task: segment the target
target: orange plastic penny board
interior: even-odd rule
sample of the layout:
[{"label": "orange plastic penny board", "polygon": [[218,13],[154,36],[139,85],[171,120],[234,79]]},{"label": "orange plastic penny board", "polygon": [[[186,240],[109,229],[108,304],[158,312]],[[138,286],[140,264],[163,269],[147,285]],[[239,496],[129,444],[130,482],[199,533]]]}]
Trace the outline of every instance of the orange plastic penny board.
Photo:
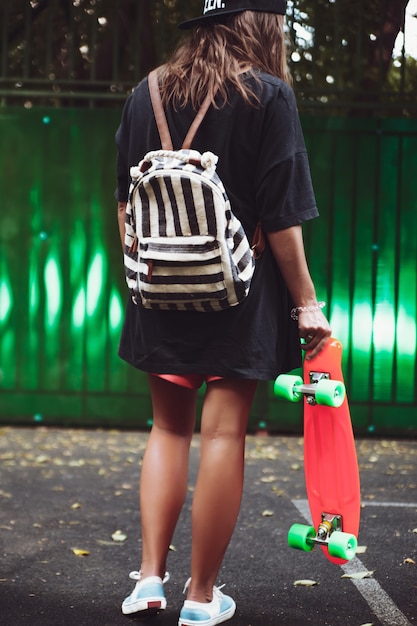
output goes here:
[{"label": "orange plastic penny board", "polygon": [[[343,531],[358,536],[360,517],[360,481],[356,450],[347,396],[342,405],[337,408],[315,404],[311,405],[304,398],[304,464],[307,495],[313,522],[316,531],[322,520],[322,513],[342,515]],[[310,372],[329,373],[330,379],[344,382],[341,366],[342,362],[342,345],[337,339],[331,338],[325,348],[312,360],[304,359],[304,384],[311,384]],[[343,559],[329,556],[327,546],[321,546],[328,560],[339,565],[347,562]]]}]

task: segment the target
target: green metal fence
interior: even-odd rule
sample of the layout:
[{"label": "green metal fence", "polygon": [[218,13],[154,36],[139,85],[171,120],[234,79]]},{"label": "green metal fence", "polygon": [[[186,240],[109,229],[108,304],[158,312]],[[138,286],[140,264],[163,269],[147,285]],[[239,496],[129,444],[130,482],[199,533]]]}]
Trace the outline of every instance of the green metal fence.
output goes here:
[{"label": "green metal fence", "polygon": [[325,281],[330,308],[330,318],[334,333],[347,347],[345,367],[350,395],[355,405],[355,420],[360,429],[377,430],[391,429],[400,432],[416,428],[416,318],[417,196],[413,179],[416,164],[417,126],[416,121],[398,120],[375,121],[327,119],[303,119],[309,145],[318,202],[323,218],[310,226],[309,254],[311,270],[316,279]]},{"label": "green metal fence", "polygon": [[[125,287],[113,192],[115,150],[113,138],[121,111],[108,110],[33,108],[28,110],[18,107],[0,110],[0,394],[0,422],[134,426],[145,426],[150,417],[150,405],[144,375],[125,365],[116,355],[127,291]],[[302,117],[321,217],[307,226],[305,233],[309,261],[320,299],[326,300],[333,331],[344,342],[344,366],[353,419],[357,432],[409,434],[416,431],[416,295],[417,223],[415,175],[417,147],[417,120],[375,120]],[[252,428],[264,420],[271,430],[300,431],[302,411],[298,405],[289,406],[274,398],[270,384],[260,386],[251,418]]]}]

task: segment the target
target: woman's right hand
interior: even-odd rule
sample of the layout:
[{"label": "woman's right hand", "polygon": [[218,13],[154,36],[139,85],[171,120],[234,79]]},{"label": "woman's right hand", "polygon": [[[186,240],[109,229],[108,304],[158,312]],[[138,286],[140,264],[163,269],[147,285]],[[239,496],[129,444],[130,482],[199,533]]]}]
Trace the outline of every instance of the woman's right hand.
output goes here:
[{"label": "woman's right hand", "polygon": [[331,336],[331,330],[330,325],[327,319],[324,315],[318,306],[317,309],[298,312],[298,324],[300,340],[303,340],[301,344],[302,349],[306,351],[306,359],[310,360],[319,354],[326,345],[329,337]]}]

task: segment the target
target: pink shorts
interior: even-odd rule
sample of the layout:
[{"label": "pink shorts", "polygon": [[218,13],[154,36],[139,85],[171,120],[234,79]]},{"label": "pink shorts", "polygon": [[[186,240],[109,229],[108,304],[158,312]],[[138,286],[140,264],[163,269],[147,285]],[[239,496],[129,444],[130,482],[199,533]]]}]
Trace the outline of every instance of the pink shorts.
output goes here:
[{"label": "pink shorts", "polygon": [[201,374],[188,374],[184,375],[162,374],[153,374],[153,375],[168,381],[174,384],[191,389],[196,389],[200,388],[203,383],[207,383],[223,379],[219,376],[213,376]]}]

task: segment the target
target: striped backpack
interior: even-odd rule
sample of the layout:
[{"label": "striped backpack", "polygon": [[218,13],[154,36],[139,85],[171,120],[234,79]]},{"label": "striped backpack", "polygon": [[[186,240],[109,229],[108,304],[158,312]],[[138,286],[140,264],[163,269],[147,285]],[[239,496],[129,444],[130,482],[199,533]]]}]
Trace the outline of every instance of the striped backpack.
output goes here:
[{"label": "striped backpack", "polygon": [[223,310],[241,303],[247,296],[254,270],[256,253],[251,247],[240,222],[233,214],[225,189],[216,171],[217,156],[210,152],[200,153],[190,148],[193,138],[210,105],[210,98],[206,98],[191,127],[181,149],[174,152],[159,90],[157,73],[153,71],[148,77],[151,99],[163,149],[147,153],[138,166],[131,168],[131,183],[126,213],[125,253],[124,258],[126,279],[135,303],[141,300],[143,306],[148,309],[210,312]]}]

